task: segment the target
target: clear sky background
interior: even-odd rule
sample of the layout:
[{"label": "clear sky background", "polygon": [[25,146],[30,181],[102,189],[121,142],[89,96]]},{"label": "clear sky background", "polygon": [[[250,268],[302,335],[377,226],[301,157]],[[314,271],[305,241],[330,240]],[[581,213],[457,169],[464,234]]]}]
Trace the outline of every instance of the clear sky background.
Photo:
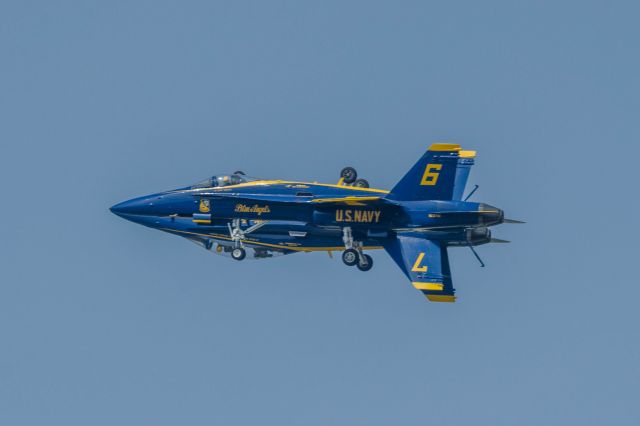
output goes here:
[{"label": "clear sky background", "polygon": [[[0,1],[0,176],[3,188],[0,235],[0,425],[122,425],[478,425],[637,425],[640,421],[640,357],[638,252],[638,174],[640,98],[639,9],[634,2],[482,1],[457,2],[145,1],[84,2]],[[238,169],[259,177],[335,182],[343,165],[354,165],[375,187],[390,188],[435,141],[455,142],[479,152],[469,183],[481,185],[474,199],[502,207],[509,216],[529,223],[494,227],[494,235],[514,242],[478,248],[488,267],[480,268],[468,249],[452,249],[452,268],[459,299],[456,304],[430,304],[410,284],[385,252],[374,252],[375,269],[365,274],[319,252],[241,263],[213,255],[187,241],[122,220],[107,210],[114,203]]]}]

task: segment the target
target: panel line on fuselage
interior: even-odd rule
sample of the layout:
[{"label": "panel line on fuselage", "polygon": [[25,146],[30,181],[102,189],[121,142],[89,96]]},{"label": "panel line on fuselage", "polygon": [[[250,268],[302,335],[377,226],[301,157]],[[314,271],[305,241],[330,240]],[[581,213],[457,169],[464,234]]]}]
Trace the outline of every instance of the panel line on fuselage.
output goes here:
[{"label": "panel line on fuselage", "polygon": [[[321,247],[299,246],[295,247],[291,246],[286,246],[261,242],[257,241],[245,240],[242,244],[249,245],[257,245],[275,248],[282,250],[301,251],[307,252],[314,251],[340,251],[346,248],[343,246]],[[208,234],[185,231],[168,228],[160,228],[161,230],[172,233],[178,233],[194,235],[223,240],[228,241],[232,241],[231,237],[220,234]],[[366,246],[362,249],[369,250],[375,250],[382,249],[382,246]]]}]

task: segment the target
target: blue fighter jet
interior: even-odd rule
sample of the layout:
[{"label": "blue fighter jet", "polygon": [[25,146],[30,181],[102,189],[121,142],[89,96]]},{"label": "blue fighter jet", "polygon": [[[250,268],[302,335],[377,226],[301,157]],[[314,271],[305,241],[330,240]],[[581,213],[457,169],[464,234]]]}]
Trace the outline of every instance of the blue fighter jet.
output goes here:
[{"label": "blue fighter jet", "polygon": [[492,239],[489,227],[505,222],[520,223],[505,218],[502,210],[487,204],[467,201],[477,187],[463,200],[463,195],[470,170],[476,156],[475,151],[462,150],[459,144],[433,144],[391,191],[371,188],[366,180],[358,179],[356,169],[345,167],[337,184],[256,179],[250,178],[240,171],[227,175],[217,175],[194,185],[132,199],[111,207],[112,212],[130,221],[186,238],[210,251],[240,261],[246,258],[261,259],[300,252],[325,251],[331,256],[334,251],[341,252],[344,264],[366,271],[373,267],[373,258],[365,252],[384,248],[415,287],[433,302],[454,302],[456,298],[452,282],[448,253],[448,247],[469,247],[484,267],[473,246],[504,240]]}]

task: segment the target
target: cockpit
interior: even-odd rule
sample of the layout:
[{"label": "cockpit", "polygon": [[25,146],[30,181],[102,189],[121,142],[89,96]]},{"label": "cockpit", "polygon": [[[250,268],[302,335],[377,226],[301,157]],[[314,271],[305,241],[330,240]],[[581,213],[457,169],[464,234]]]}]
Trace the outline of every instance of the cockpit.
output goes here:
[{"label": "cockpit", "polygon": [[203,188],[218,187],[222,187],[241,184],[251,181],[256,179],[249,178],[241,171],[237,171],[232,174],[228,175],[215,175],[209,178],[195,184],[191,186],[191,189]]}]

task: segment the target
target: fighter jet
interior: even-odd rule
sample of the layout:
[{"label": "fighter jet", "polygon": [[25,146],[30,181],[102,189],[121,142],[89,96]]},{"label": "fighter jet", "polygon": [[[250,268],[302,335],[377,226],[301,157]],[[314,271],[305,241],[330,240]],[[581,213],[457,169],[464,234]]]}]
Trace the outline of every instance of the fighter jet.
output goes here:
[{"label": "fighter jet", "polygon": [[371,188],[365,179],[358,179],[355,168],[345,167],[341,172],[339,181],[334,184],[251,178],[241,171],[225,175],[216,175],[193,185],[136,198],[114,205],[110,210],[117,215],[133,222],[183,237],[216,254],[228,256],[235,260],[271,258],[280,255],[312,251],[341,252],[344,264],[365,271],[370,271],[374,263],[369,251],[385,249],[417,290],[433,302],[454,302],[456,298],[451,275],[448,253],[449,247],[469,247],[482,266],[485,266],[473,247],[492,242],[508,242],[492,238],[489,227],[506,222],[521,223],[517,221],[505,219],[503,211],[488,204],[467,201],[478,185],[463,199],[466,183],[476,155],[476,151],[464,150],[458,144],[438,143],[430,146],[418,161],[390,191]]}]

